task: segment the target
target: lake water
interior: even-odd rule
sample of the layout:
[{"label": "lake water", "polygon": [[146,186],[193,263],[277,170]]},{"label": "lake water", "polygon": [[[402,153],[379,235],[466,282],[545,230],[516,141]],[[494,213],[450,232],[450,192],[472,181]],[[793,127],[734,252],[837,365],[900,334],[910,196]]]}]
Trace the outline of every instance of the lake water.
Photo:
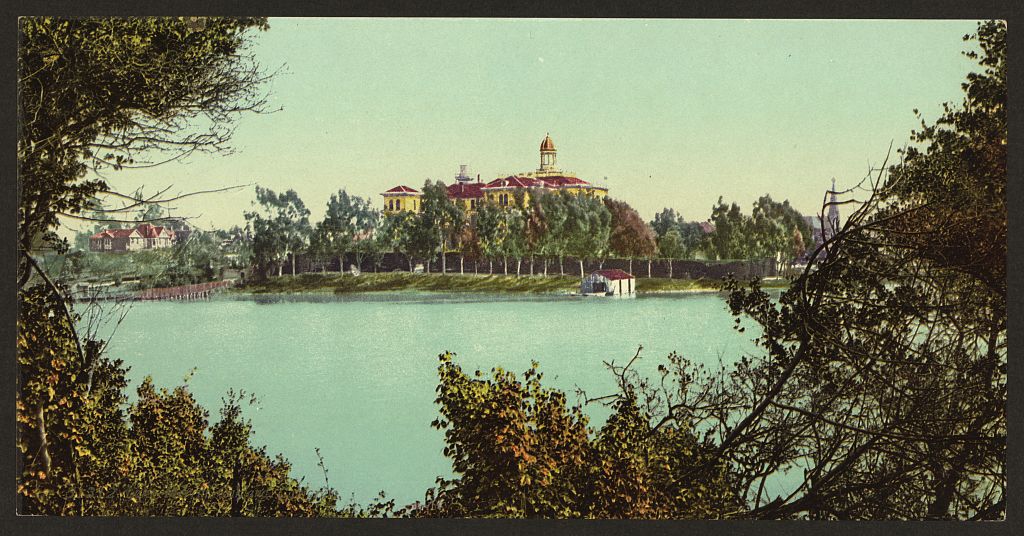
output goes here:
[{"label": "lake water", "polygon": [[[351,497],[364,504],[383,488],[400,506],[419,499],[438,475],[451,476],[450,463],[442,454],[443,433],[429,426],[438,413],[434,402],[439,352],[453,351],[466,372],[498,366],[520,373],[529,367],[531,359],[539,361],[544,385],[564,390],[573,402],[577,385],[592,396],[614,393],[614,378],[601,361],[623,364],[643,345],[640,371],[652,372],[670,351],[710,365],[753,351],[752,333],[738,334],[722,297],[714,293],[647,296],[630,299],[555,297],[510,298],[506,297],[396,293],[342,296],[264,297],[223,296],[204,302],[137,302],[111,340],[108,354],[130,365],[131,392],[149,374],[159,386],[178,386],[193,368],[190,390],[216,421],[222,398],[229,387],[257,393],[259,405],[246,411],[254,423],[256,444],[267,444],[269,454],[282,453],[293,463],[293,472],[317,488],[323,481],[313,447],[319,447],[329,470],[330,481],[346,501]],[[608,413],[592,404],[586,411],[598,426]]]}]

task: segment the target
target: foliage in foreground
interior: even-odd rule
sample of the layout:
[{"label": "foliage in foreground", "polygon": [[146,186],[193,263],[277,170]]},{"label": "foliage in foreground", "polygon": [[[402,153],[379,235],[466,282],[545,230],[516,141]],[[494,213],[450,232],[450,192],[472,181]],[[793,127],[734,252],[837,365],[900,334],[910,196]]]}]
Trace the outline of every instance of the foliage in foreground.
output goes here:
[{"label": "foliage in foreground", "polygon": [[[466,376],[448,354],[442,355],[438,396],[442,417],[434,425],[446,431],[447,450],[457,477],[430,491],[420,514],[437,516],[736,517],[763,519],[1003,519],[1006,511],[1007,290],[1006,283],[1006,24],[993,21],[980,24],[976,35],[982,72],[969,75],[962,106],[948,106],[937,122],[916,133],[901,162],[868,177],[858,206],[838,230],[811,253],[810,267],[775,301],[754,280],[749,287],[731,282],[729,304],[741,333],[744,317],[759,325],[756,341],[764,352],[710,372],[671,355],[659,384],[617,368],[619,391],[610,396],[614,414],[592,439],[580,408],[567,408],[562,394],[542,387],[535,367],[519,379],[499,369],[487,380]],[[770,497],[765,484],[785,471],[798,477],[783,494]]]},{"label": "foliage in foreground", "polygon": [[24,514],[97,515],[204,515],[285,516],[354,515],[361,513],[354,507],[338,510],[336,493],[328,487],[314,490],[289,476],[290,465],[282,456],[270,457],[264,448],[251,445],[252,427],[242,416],[243,393],[228,393],[218,422],[210,424],[207,411],[197,404],[185,385],[172,390],[157,389],[148,378],[137,389],[137,401],[127,406],[125,369],[120,361],[102,356],[102,341],[84,340],[86,360],[81,360],[61,300],[41,284],[21,292],[17,346],[21,395],[17,401],[18,447],[21,470],[18,483],[19,511]]},{"label": "foliage in foreground", "polygon": [[[266,19],[217,17],[195,19],[163,17],[97,18],[23,17],[19,19],[18,80],[19,129],[18,150],[19,181],[18,246],[26,254],[42,245],[59,248],[66,243],[54,232],[62,217],[117,223],[129,216],[125,209],[141,206],[142,200],[110,190],[106,181],[98,175],[87,177],[88,171],[148,167],[197,151],[227,152],[234,119],[243,113],[264,110],[266,101],[260,86],[267,78],[247,48],[253,30],[267,29]],[[102,219],[82,216],[96,196],[130,200],[126,207],[103,210]],[[23,257],[19,266],[19,286],[25,285],[30,269]]]},{"label": "foliage in foreground", "polygon": [[[37,259],[43,251],[65,252],[69,245],[55,233],[62,216],[104,223],[122,222],[136,207],[160,201],[111,192],[103,178],[86,178],[89,171],[155,165],[140,159],[164,152],[159,158],[170,160],[196,151],[227,152],[232,120],[242,113],[262,111],[266,101],[259,88],[266,77],[246,49],[252,29],[267,29],[264,18],[92,18],[24,17],[19,20],[18,264],[18,393],[16,404],[19,514],[94,515],[359,515],[357,508],[337,509],[335,493],[327,487],[315,491],[289,476],[290,464],[250,444],[251,426],[241,416],[241,397],[228,394],[219,422],[212,423],[184,386],[168,391],[143,382],[136,403],[127,406],[125,367],[103,355],[104,342],[77,333],[78,318],[69,290],[58,276],[42,268]],[[126,200],[124,206],[104,209],[94,202],[102,196]]]},{"label": "foliage in foreground", "polygon": [[[977,38],[983,72],[969,75],[962,106],[948,106],[934,126],[923,125],[899,163],[869,178],[862,202],[831,238],[812,253],[813,271],[805,274],[775,304],[761,289],[733,287],[730,307],[760,325],[763,357],[742,362],[714,400],[722,406],[748,408],[743,418],[719,419],[723,440],[719,448],[746,477],[751,517],[801,517],[827,519],[999,519],[1005,516],[1007,363],[1006,213],[1006,23],[994,21],[979,25]],[[803,467],[803,481],[791,494],[770,499],[760,492],[761,475]]]},{"label": "foliage in foreground", "polygon": [[483,378],[480,371],[468,376],[453,360],[452,353],[440,355],[438,397],[441,415],[432,425],[446,432],[445,455],[452,459],[456,479],[439,479],[438,486],[428,491],[423,503],[413,508],[411,515],[430,517],[554,517],[710,519],[743,508],[729,488],[723,465],[709,462],[710,446],[699,441],[692,428],[682,421],[655,426],[636,386],[626,381],[611,403],[613,414],[598,431],[591,430],[580,406],[567,407],[565,393],[543,387],[536,363],[520,377],[501,369],[492,369],[490,378]]}]

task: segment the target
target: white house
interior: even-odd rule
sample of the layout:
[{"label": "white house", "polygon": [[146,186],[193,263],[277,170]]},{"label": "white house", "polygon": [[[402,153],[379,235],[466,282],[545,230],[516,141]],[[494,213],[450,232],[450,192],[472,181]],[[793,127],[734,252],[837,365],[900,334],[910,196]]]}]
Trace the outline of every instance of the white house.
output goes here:
[{"label": "white house", "polygon": [[634,276],[622,270],[616,269],[608,269],[606,270],[598,270],[590,274],[584,278],[581,284],[581,294],[602,294],[612,296],[620,295],[627,296],[636,294],[636,282]]}]

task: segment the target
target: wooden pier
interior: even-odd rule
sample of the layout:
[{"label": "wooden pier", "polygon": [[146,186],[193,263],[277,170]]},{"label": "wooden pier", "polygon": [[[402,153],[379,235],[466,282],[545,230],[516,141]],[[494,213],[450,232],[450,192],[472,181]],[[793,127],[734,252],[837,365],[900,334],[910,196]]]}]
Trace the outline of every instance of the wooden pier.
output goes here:
[{"label": "wooden pier", "polygon": [[208,298],[214,293],[233,285],[235,280],[225,280],[212,282],[172,287],[146,289],[141,291],[121,290],[112,290],[108,287],[95,288],[75,291],[72,295],[76,301],[88,302],[93,301],[142,301],[165,300],[191,300]]},{"label": "wooden pier", "polygon": [[181,300],[204,299],[208,297],[217,291],[230,286],[234,282],[230,280],[220,281],[173,287],[145,289],[136,294],[135,300]]}]

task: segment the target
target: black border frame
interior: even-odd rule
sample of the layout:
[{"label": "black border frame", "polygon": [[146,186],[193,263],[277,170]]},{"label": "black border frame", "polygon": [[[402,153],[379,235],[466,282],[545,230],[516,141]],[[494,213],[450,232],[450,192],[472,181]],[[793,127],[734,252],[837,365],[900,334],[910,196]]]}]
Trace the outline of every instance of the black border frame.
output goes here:
[{"label": "black border frame", "polygon": [[[222,0],[172,0],[153,5],[130,4],[109,0],[48,1],[22,0],[2,5],[0,32],[6,45],[0,55],[0,69],[5,81],[0,92],[0,105],[7,127],[2,132],[4,160],[1,175],[6,195],[0,196],[0,235],[4,244],[0,275],[4,321],[0,323],[0,389],[6,402],[0,402],[0,444],[9,455],[0,457],[0,479],[13,493],[16,477],[14,442],[14,397],[17,370],[13,343],[16,332],[16,177],[16,75],[17,17],[25,15],[249,15],[323,17],[328,16],[624,18],[961,19],[1006,19],[1009,25],[1008,44],[1010,63],[1009,117],[1011,136],[1007,185],[1009,212],[1008,302],[1009,378],[1024,377],[1024,363],[1020,362],[1024,311],[1022,237],[1018,232],[1024,223],[1021,152],[1014,136],[1021,122],[1020,73],[1015,59],[1023,41],[1016,32],[1023,9],[1011,0],[925,0],[840,2],[801,0],[762,2],[743,0],[725,5],[707,3],[683,5],[668,1],[613,2],[602,0],[589,2],[479,1],[440,6],[406,0],[388,4],[363,0],[334,3],[307,0],[296,2],[256,0],[244,4]],[[0,494],[0,534],[180,534],[273,534],[318,533],[375,534],[664,534],[697,533],[752,535],[821,533],[848,534],[1024,534],[1024,495],[1018,487],[1024,479],[1024,460],[1020,426],[1024,423],[1024,406],[1015,382],[1009,384],[1007,469],[1009,484],[1006,522],[923,522],[862,521],[858,522],[542,520],[379,520],[183,518],[86,518],[15,516],[15,493]]]}]

